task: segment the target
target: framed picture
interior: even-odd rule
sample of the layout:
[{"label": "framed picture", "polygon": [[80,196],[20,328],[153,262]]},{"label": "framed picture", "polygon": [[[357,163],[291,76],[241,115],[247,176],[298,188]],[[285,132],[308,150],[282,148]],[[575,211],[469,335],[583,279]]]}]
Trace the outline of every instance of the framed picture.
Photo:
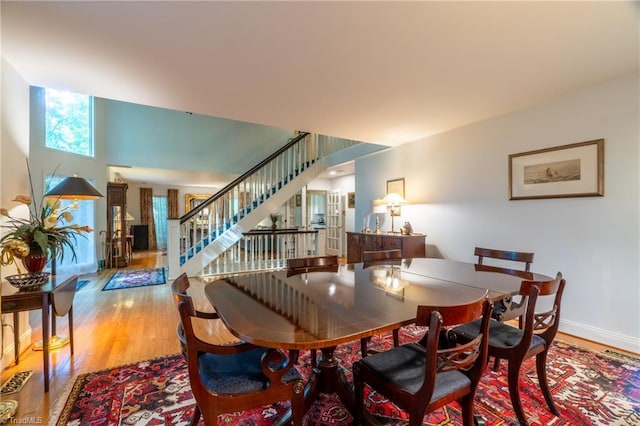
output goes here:
[{"label": "framed picture", "polygon": [[355,208],[355,192],[348,192],[347,197],[347,207],[350,208]]},{"label": "framed picture", "polygon": [[405,198],[405,182],[404,178],[399,178],[401,179],[388,180],[386,186],[387,186],[386,191],[387,194],[392,193],[396,193],[400,195],[404,198]]},{"label": "framed picture", "polygon": [[604,196],[604,139],[595,140],[509,155],[509,200],[554,198],[600,196]]},{"label": "framed picture", "polygon": [[296,194],[295,197],[295,207],[301,207],[302,202],[301,201],[301,194]]}]

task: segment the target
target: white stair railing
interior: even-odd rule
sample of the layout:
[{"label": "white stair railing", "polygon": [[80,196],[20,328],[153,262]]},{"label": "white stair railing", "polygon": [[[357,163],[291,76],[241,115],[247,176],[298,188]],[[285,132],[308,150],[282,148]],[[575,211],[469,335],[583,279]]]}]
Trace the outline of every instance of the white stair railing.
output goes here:
[{"label": "white stair railing", "polygon": [[[307,133],[300,133],[280,149],[180,218],[179,224],[170,223],[170,238],[169,245],[179,252],[180,265],[183,265],[218,238],[228,237],[234,239],[228,244],[229,248],[240,239],[242,235],[228,235],[237,224],[284,187],[289,184],[322,157],[359,143],[355,141],[314,135]],[[172,233],[171,228],[176,225],[180,228],[177,233]],[[179,241],[171,241],[172,235],[178,235]]]}]

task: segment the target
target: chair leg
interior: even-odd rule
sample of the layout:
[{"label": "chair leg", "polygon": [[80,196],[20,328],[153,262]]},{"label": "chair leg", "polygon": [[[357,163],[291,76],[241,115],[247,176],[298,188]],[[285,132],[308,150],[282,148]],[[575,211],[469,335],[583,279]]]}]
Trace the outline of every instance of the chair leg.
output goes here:
[{"label": "chair leg", "polygon": [[361,357],[363,358],[367,356],[367,347],[368,343],[371,339],[371,337],[363,337],[365,338],[361,338]]},{"label": "chair leg", "polygon": [[352,369],[353,373],[354,393],[355,408],[353,413],[354,421],[354,425],[359,425],[363,424],[364,396],[364,382],[361,376],[361,368],[360,364],[357,360],[353,365]]},{"label": "chair leg", "polygon": [[300,380],[294,383],[293,388],[293,393],[291,403],[291,408],[292,416],[291,420],[292,426],[302,426],[303,422],[305,407],[304,395],[305,385],[304,381]]},{"label": "chair leg", "polygon": [[400,345],[399,340],[399,329],[393,329],[392,331],[394,347],[398,347]]},{"label": "chair leg", "polygon": [[496,357],[494,357],[494,362],[493,371],[497,371],[499,368],[500,362],[500,358]]},{"label": "chair leg", "polygon": [[508,367],[508,382],[510,397],[515,414],[520,424],[524,426],[528,425],[520,399],[519,384],[519,378],[521,365],[522,361],[514,362],[516,361],[509,360]]},{"label": "chair leg", "polygon": [[199,421],[201,416],[201,412],[198,405],[196,403],[192,419],[191,418],[190,426],[195,426],[197,425]]},{"label": "chair leg", "polygon": [[552,397],[547,378],[546,373],[546,369],[547,349],[536,356],[536,364],[537,374],[541,390],[545,399],[550,410],[554,415],[559,416],[560,414],[556,407]]},{"label": "chair leg", "polygon": [[463,397],[458,401],[462,409],[462,414],[463,426],[470,426],[474,425],[474,414],[473,410],[474,404],[474,399],[472,394],[468,394]]}]

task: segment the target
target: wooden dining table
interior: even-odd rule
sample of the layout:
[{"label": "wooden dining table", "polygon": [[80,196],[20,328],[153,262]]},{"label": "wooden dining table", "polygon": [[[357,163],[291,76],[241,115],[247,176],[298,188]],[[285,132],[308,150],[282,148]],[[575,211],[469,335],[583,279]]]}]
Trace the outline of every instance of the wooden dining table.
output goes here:
[{"label": "wooden dining table", "polygon": [[305,391],[305,412],[320,393],[336,393],[348,409],[352,410],[355,403],[353,394],[334,354],[337,345],[356,341],[414,323],[418,305],[449,306],[467,303],[485,297],[496,300],[518,293],[522,280],[546,280],[551,278],[541,274],[520,272],[440,259],[404,259],[396,264],[376,265],[353,264],[336,266],[333,271],[311,272],[292,275],[283,270],[246,274],[220,279],[205,285],[204,293],[232,334],[245,341],[262,346],[287,350],[296,355],[299,350],[320,350],[322,354],[312,372]]}]

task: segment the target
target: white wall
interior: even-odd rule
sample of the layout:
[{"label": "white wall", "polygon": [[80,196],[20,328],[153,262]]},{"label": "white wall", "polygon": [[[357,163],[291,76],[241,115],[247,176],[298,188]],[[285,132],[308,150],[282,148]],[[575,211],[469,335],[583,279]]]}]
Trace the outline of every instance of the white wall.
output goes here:
[{"label": "white wall", "polygon": [[[551,276],[560,270],[568,281],[563,304],[561,329],[569,333],[640,353],[640,241],[639,92],[638,74],[636,74],[585,89],[533,108],[486,120],[408,144],[386,152],[356,161],[356,190],[358,197],[373,199],[384,190],[386,179],[406,178],[406,197],[412,205],[403,208],[402,220],[410,220],[415,232],[425,232],[432,251],[455,260],[474,261],[473,250],[475,245],[535,252],[534,270]],[[508,154],[597,139],[605,138],[605,197],[597,197],[508,201]],[[357,203],[356,220],[368,211],[368,206]]]},{"label": "white wall", "polygon": [[[1,86],[0,145],[0,207],[7,208],[13,216],[28,217],[26,209],[22,209],[22,214],[13,208],[19,204],[11,201],[17,194],[29,194],[28,175],[25,161],[29,153],[29,87],[12,66],[3,57],[1,65]],[[5,337],[2,342],[0,361],[0,371],[14,362],[13,338],[12,333],[3,333],[9,329],[5,329],[2,333]],[[20,329],[15,331],[19,334],[21,348],[26,348],[31,340],[31,329],[28,319],[28,312],[21,312],[20,317]],[[0,279],[18,272],[15,265],[0,266]],[[8,314],[2,317],[2,324],[12,324],[14,315]],[[5,233],[4,229],[0,227],[0,234]]]}]

